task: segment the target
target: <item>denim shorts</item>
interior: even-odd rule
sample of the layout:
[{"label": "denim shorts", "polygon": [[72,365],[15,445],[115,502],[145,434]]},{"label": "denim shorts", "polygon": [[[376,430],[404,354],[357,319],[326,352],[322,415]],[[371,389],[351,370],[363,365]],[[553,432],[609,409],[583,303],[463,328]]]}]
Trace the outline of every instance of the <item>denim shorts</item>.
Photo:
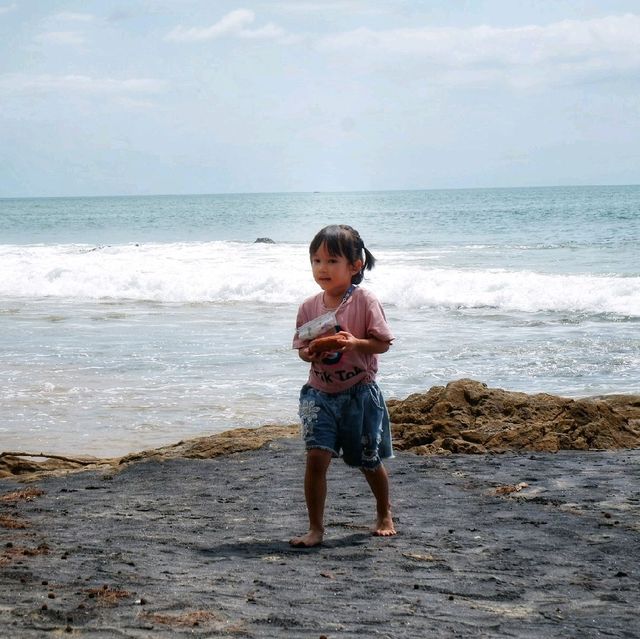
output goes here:
[{"label": "denim shorts", "polygon": [[303,386],[300,395],[299,415],[302,423],[302,434],[306,444],[306,449],[321,449],[331,451],[334,457],[342,456],[347,465],[374,471],[381,463],[382,459],[393,458],[393,452],[389,416],[382,394],[376,383],[366,383],[357,385],[343,392],[331,394],[316,389],[308,385]]}]

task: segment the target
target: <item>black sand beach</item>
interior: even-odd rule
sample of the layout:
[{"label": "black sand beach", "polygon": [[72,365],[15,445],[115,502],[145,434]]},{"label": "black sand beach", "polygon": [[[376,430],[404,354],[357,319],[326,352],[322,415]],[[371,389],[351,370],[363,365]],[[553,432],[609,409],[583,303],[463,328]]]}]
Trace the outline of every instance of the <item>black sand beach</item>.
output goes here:
[{"label": "black sand beach", "polygon": [[286,540],[306,527],[301,481],[304,460],[299,439],[277,439],[256,450],[205,459],[146,460],[129,464],[120,471],[91,471],[43,478],[26,484],[0,479],[0,636],[32,638],[47,636],[120,637],[403,637],[636,638],[640,636],[640,450],[535,452],[477,455],[420,456],[402,451],[389,463],[398,536],[388,539],[374,538],[367,531],[374,514],[372,500],[362,477],[339,461],[331,465],[326,540],[322,547],[308,550],[291,549]]}]

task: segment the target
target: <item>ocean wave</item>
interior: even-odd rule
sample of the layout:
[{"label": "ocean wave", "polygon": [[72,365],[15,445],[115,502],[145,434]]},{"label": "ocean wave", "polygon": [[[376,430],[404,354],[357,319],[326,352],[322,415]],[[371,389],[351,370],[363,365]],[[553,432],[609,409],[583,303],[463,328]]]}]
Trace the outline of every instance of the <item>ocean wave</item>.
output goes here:
[{"label": "ocean wave", "polygon": [[[308,257],[301,247],[225,242],[138,244],[93,247],[88,245],[52,245],[0,246],[0,267],[3,277],[0,281],[0,296],[30,298],[54,297],[76,299],[118,299],[166,302],[221,302],[226,301],[293,302],[300,299],[299,289],[308,283]],[[290,268],[292,263],[298,264],[296,269]]]},{"label": "ocean wave", "polygon": [[387,303],[406,308],[430,308],[434,307],[463,309],[489,308],[512,312],[565,312],[595,315],[610,314],[628,317],[640,317],[640,277],[628,277],[584,275],[546,274],[527,271],[489,270],[468,270],[435,268],[425,269],[408,269],[402,273],[390,272],[383,266],[380,270],[377,293]]},{"label": "ocean wave", "polygon": [[[269,245],[227,242],[185,243],[125,245],[97,247],[85,245],[56,245],[0,246],[0,296],[7,298],[111,299],[155,301],[163,303],[250,302],[269,304],[295,303],[318,290],[311,276],[306,245]],[[560,312],[617,315],[627,317],[640,317],[640,277],[581,274],[552,274],[502,269],[439,268],[428,255],[414,255],[399,251],[396,255],[385,254],[385,261],[367,276],[367,283],[384,303],[402,308],[493,308],[511,312]]]}]

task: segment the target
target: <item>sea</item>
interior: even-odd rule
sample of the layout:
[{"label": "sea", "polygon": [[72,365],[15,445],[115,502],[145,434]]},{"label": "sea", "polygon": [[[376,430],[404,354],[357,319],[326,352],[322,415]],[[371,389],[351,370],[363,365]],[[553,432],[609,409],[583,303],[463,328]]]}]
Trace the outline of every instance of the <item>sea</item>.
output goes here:
[{"label": "sea", "polygon": [[378,263],[362,283],[380,298],[396,339],[389,352],[381,356],[379,382],[387,399],[403,398],[464,377],[509,390],[577,397],[640,392],[640,186],[565,187],[330,193],[298,193],[13,199],[0,199],[0,451],[115,456],[231,429],[297,422],[297,396],[308,370],[291,346],[298,304],[319,290],[311,275],[307,246],[315,233],[326,224],[347,223],[358,229]]}]

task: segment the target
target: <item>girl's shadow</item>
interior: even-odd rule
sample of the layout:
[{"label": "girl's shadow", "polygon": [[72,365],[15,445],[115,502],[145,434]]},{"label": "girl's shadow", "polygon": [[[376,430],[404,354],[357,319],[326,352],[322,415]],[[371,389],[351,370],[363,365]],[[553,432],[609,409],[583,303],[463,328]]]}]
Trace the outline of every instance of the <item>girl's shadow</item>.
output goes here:
[{"label": "girl's shadow", "polygon": [[361,546],[373,537],[367,533],[356,533],[343,537],[325,540],[321,545],[310,548],[294,548],[287,541],[271,540],[259,540],[241,541],[199,548],[199,553],[209,558],[215,558],[222,559],[226,557],[238,557],[248,559],[260,559],[274,554],[283,555],[292,555],[346,547]]}]

